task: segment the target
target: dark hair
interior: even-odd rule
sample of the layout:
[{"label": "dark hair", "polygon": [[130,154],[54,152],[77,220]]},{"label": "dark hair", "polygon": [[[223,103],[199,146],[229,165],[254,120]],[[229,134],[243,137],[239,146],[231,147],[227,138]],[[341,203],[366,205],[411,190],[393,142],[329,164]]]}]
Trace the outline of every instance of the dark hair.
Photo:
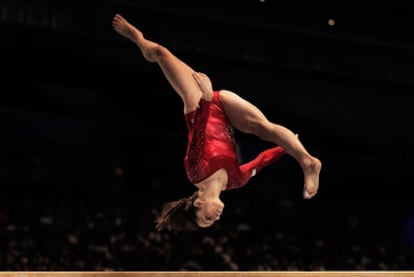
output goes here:
[{"label": "dark hair", "polygon": [[183,198],[179,200],[166,203],[163,206],[163,208],[160,214],[155,221],[157,231],[196,231],[199,227],[196,222],[197,218],[195,213],[198,208],[193,205],[194,201],[198,196],[198,190],[191,195],[191,196]]}]

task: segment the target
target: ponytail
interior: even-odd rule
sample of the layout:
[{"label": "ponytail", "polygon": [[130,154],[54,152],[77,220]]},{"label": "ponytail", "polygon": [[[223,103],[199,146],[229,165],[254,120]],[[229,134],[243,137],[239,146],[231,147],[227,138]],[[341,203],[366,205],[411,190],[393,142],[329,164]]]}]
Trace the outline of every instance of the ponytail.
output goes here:
[{"label": "ponytail", "polygon": [[200,228],[199,227],[196,222],[197,219],[195,213],[197,209],[193,204],[195,199],[197,199],[198,195],[198,190],[191,195],[191,196],[182,198],[179,200],[165,203],[160,214],[155,221],[156,225],[155,229],[159,232],[164,231],[172,231],[176,232],[183,231],[194,231]]}]

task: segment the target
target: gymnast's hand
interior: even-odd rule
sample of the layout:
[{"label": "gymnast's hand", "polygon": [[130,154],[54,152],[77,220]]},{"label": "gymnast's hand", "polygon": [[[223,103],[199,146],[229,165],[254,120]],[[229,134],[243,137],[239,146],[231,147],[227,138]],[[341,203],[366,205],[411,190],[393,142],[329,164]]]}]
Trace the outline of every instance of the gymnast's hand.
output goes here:
[{"label": "gymnast's hand", "polygon": [[211,101],[213,94],[213,92],[212,83],[210,79],[206,74],[199,72],[193,72],[193,76],[197,83],[203,95],[202,98],[208,101]]}]

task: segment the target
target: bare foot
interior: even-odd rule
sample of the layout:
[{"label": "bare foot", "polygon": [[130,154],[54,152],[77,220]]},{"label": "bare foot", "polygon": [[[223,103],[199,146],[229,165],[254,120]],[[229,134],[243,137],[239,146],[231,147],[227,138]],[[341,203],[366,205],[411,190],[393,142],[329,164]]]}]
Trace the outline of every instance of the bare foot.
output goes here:
[{"label": "bare foot", "polygon": [[145,59],[150,62],[156,62],[158,57],[158,53],[157,49],[159,49],[158,44],[152,41],[145,39],[143,33],[130,23],[123,17],[119,14],[116,14],[112,21],[112,25],[115,31],[124,37],[129,39],[139,47]]},{"label": "bare foot", "polygon": [[132,25],[123,17],[119,14],[116,14],[113,18],[112,22],[112,26],[115,31],[121,35],[133,41],[135,43],[139,36],[142,36],[142,33],[138,30]]},{"label": "bare foot", "polygon": [[321,170],[322,164],[319,159],[315,158],[312,158],[311,162],[303,168],[305,185],[304,183],[304,187],[303,196],[306,199],[310,199],[315,196],[318,190],[319,184],[319,175]]}]

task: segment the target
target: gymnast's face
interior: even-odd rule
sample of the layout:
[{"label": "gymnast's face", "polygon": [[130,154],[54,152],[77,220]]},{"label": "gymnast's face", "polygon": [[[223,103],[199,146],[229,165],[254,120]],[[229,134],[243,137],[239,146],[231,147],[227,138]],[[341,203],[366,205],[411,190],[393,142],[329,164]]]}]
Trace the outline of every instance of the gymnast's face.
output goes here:
[{"label": "gymnast's face", "polygon": [[208,199],[206,200],[198,198],[194,201],[194,205],[198,208],[196,212],[197,222],[198,225],[203,228],[209,227],[219,220],[224,208],[224,203],[219,199]]}]

